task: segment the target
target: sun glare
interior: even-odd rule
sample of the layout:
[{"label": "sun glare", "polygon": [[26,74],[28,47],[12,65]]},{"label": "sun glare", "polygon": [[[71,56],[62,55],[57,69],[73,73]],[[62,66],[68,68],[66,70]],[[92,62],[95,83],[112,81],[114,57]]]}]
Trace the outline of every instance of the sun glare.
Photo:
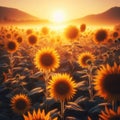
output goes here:
[{"label": "sun glare", "polygon": [[54,12],[53,15],[53,22],[60,23],[64,21],[65,20],[65,16],[63,11],[59,10],[58,10]]}]

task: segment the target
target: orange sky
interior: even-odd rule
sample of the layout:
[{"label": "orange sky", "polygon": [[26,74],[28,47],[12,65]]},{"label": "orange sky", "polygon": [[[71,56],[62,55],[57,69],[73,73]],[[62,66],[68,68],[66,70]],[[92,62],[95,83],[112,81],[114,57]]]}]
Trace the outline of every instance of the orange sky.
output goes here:
[{"label": "orange sky", "polygon": [[58,10],[60,10],[64,11],[65,20],[73,19],[75,18],[79,18],[87,15],[92,14],[100,13],[112,7],[116,6],[120,6],[120,0],[0,0],[0,6],[3,6],[16,8],[26,12],[43,19],[50,19],[51,21],[54,12]]}]

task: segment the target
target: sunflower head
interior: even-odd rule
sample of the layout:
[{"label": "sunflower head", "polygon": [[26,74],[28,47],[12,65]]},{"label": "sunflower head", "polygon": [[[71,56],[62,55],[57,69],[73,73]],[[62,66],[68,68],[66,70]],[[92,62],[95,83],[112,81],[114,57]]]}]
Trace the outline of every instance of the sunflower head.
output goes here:
[{"label": "sunflower head", "polygon": [[119,35],[120,34],[116,31],[114,32],[113,33],[113,38],[117,38]]},{"label": "sunflower head", "polygon": [[16,40],[19,44],[23,42],[23,38],[20,36],[18,36]]},{"label": "sunflower head", "polygon": [[86,30],[86,24],[81,24],[80,27],[80,31],[83,32]]},{"label": "sunflower head", "polygon": [[41,32],[43,33],[41,34],[47,35],[49,32],[49,28],[47,27],[42,27]]},{"label": "sunflower head", "polygon": [[120,66],[115,63],[114,64],[112,67],[109,65],[108,64],[103,66],[98,70],[94,80],[95,90],[97,90],[98,95],[102,97],[111,101],[116,101],[118,100],[119,102],[120,98]]},{"label": "sunflower head", "polygon": [[11,33],[7,33],[6,36],[7,39],[11,39]]},{"label": "sunflower head", "polygon": [[64,33],[66,38],[72,40],[77,38],[79,34],[79,31],[77,27],[75,26],[69,26],[65,29]]},{"label": "sunflower head", "polygon": [[49,83],[49,89],[51,98],[52,97],[56,100],[58,100],[63,101],[68,100],[72,98],[76,92],[76,91],[75,87],[76,89],[76,84],[72,79],[69,74],[61,74],[59,73],[53,76],[52,77],[52,78]]},{"label": "sunflower head", "polygon": [[107,30],[103,29],[101,29],[97,31],[96,32],[94,36],[94,42],[98,44],[101,43],[105,43],[108,37],[108,33]]},{"label": "sunflower head", "polygon": [[57,68],[59,67],[59,62],[60,58],[59,60],[59,55],[56,50],[55,50],[51,48],[44,48],[40,50],[36,53],[34,61],[36,62],[34,62],[37,68],[44,72],[49,71],[47,72],[52,71],[53,71]]},{"label": "sunflower head", "polygon": [[31,29],[27,29],[26,32],[27,35],[29,35],[33,33],[33,30]]},{"label": "sunflower head", "polygon": [[26,112],[30,109],[31,105],[31,102],[29,98],[27,98],[29,97],[24,94],[18,94],[14,96],[13,96],[11,100],[11,106],[13,111],[18,114],[22,114]]},{"label": "sunflower head", "polygon": [[18,45],[16,41],[10,40],[6,42],[5,45],[6,50],[10,53],[12,53],[16,52],[17,48],[18,50]]},{"label": "sunflower head", "polygon": [[116,112],[113,110],[106,107],[105,106],[105,111],[102,111],[100,115],[99,114],[100,120],[120,120],[120,108],[119,106]]},{"label": "sunflower head", "polygon": [[88,65],[90,65],[94,62],[95,58],[95,57],[92,53],[88,52],[85,52],[81,53],[78,57],[78,62],[81,67],[86,68],[90,66]]},{"label": "sunflower head", "polygon": [[[45,116],[45,111],[43,109],[42,112],[39,108],[36,113],[35,109],[34,111],[33,109],[33,113],[28,112],[28,115],[24,115],[23,113],[24,120],[52,120],[52,119],[50,116],[50,112],[48,112]],[[53,120],[57,120],[57,118],[53,119]]]},{"label": "sunflower head", "polygon": [[31,45],[35,45],[37,43],[38,39],[36,35],[31,34],[31,35],[28,36],[28,44]]}]

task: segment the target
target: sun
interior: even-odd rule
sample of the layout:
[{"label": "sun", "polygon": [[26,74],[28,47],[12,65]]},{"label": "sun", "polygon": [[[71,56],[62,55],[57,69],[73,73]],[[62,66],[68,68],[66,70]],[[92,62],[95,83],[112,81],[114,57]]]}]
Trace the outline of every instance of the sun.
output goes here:
[{"label": "sun", "polygon": [[64,11],[60,10],[58,10],[54,12],[53,15],[52,21],[56,23],[60,23],[64,21],[65,20],[65,16]]}]

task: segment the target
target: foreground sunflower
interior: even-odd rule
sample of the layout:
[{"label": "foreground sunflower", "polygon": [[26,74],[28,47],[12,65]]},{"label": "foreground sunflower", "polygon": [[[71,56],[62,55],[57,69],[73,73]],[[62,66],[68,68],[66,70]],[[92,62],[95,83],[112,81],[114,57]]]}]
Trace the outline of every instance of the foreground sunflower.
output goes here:
[{"label": "foreground sunflower", "polygon": [[105,43],[108,37],[108,33],[107,30],[103,29],[98,29],[100,30],[97,30],[94,36],[94,42],[98,44],[103,43]]},{"label": "foreground sunflower", "polygon": [[102,111],[100,115],[98,116],[100,117],[99,120],[120,120],[120,105],[117,110],[117,112],[113,111],[115,110],[109,109],[106,107],[105,106],[105,111]]},{"label": "foreground sunflower", "polygon": [[13,98],[12,96],[11,102],[11,106],[13,111],[18,114],[22,114],[26,112],[30,109],[31,105],[31,102],[29,98],[27,98],[29,97],[24,94],[19,94],[15,95]]},{"label": "foreground sunflower", "polygon": [[10,40],[6,42],[5,45],[6,50],[10,53],[12,53],[16,52],[17,48],[18,50],[18,45],[16,41]]},{"label": "foreground sunflower", "polygon": [[97,72],[97,76],[96,74],[94,84],[95,86],[95,90],[97,90],[98,95],[102,97],[111,101],[115,101],[120,100],[120,65],[117,65],[115,62],[114,64],[111,68],[111,66],[107,64],[108,65],[103,65]]},{"label": "foreground sunflower", "polygon": [[95,58],[95,57],[92,53],[88,52],[85,52],[81,53],[78,57],[78,62],[81,67],[84,68],[88,67],[90,64],[94,62]]},{"label": "foreground sunflower", "polygon": [[57,68],[59,67],[59,63],[60,59],[59,60],[59,55],[56,50],[55,50],[51,48],[43,48],[37,52],[35,56],[34,62],[37,68],[44,72],[48,72],[53,71]]},{"label": "foreground sunflower", "polygon": [[69,74],[61,74],[59,73],[53,76],[52,77],[52,78],[49,83],[49,88],[50,96],[54,98],[56,100],[64,101],[67,100],[71,99],[74,95],[76,93],[76,89],[74,88],[76,88],[76,84],[72,79]]},{"label": "foreground sunflower", "polygon": [[57,118],[52,119],[50,116],[50,112],[47,113],[47,115],[45,115],[45,111],[43,109],[42,113],[40,109],[39,110],[38,108],[37,113],[34,109],[32,115],[29,111],[28,114],[29,115],[24,115],[23,113],[24,120],[57,120]]}]

